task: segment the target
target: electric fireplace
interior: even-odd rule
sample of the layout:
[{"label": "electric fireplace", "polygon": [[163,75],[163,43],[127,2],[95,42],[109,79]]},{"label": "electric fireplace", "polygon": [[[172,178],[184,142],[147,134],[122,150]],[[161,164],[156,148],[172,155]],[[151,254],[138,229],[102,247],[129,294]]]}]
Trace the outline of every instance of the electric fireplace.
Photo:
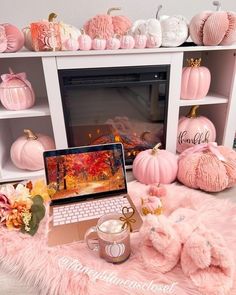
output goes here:
[{"label": "electric fireplace", "polygon": [[120,142],[124,145],[126,166],[130,166],[138,153],[143,150],[151,148],[157,143],[161,141],[163,149],[165,146],[166,123],[168,104],[169,75],[170,65],[161,65],[158,66],[120,67],[58,70],[59,78],[68,145],[70,147],[92,145],[105,143]]}]

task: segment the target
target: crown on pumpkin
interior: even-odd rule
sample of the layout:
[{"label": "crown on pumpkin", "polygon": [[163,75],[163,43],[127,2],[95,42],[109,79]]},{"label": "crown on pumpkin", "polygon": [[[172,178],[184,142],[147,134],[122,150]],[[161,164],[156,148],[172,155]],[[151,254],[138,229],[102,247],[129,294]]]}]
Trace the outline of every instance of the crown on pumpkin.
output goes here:
[{"label": "crown on pumpkin", "polygon": [[187,59],[188,66],[191,67],[199,67],[201,63],[201,58],[189,58],[191,59]]}]

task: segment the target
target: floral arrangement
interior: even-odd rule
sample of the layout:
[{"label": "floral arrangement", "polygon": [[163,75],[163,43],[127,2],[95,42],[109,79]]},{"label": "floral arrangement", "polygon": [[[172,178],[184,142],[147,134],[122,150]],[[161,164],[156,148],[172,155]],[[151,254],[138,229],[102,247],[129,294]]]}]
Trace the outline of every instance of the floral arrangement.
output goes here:
[{"label": "floral arrangement", "polygon": [[10,229],[18,230],[24,233],[29,233],[27,234],[33,235],[37,232],[40,222],[45,215],[45,209],[44,202],[50,199],[47,188],[43,180],[38,180],[33,184],[31,181],[25,184],[21,183],[16,185],[8,184],[0,187],[0,226],[4,226]]}]

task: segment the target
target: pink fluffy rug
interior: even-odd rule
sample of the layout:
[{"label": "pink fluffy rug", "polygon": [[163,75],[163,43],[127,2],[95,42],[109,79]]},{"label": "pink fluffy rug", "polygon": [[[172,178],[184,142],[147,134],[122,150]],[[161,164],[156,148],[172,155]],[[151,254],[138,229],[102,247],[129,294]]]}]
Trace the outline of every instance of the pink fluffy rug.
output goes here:
[{"label": "pink fluffy rug", "polygon": [[[171,271],[165,274],[153,273],[144,268],[139,262],[137,258],[139,237],[138,233],[132,234],[132,255],[128,261],[120,265],[112,265],[98,258],[96,253],[89,252],[83,243],[79,243],[52,248],[47,247],[46,242],[46,232],[47,218],[41,223],[39,232],[33,237],[15,232],[10,232],[4,229],[0,229],[0,237],[1,241],[0,252],[0,269],[11,272],[18,277],[29,286],[34,287],[43,295],[49,295],[53,294],[58,295],[98,295],[111,294],[116,295],[155,294],[198,295],[202,294],[197,289],[189,278],[184,275],[179,264]],[[166,185],[167,191],[167,196],[164,203],[164,214],[168,215],[176,209],[180,207],[189,208],[197,210],[199,216],[204,223],[206,227],[214,229],[222,234],[229,248],[233,251],[236,259],[236,206],[227,200],[218,200],[207,194],[180,186],[176,184]],[[140,199],[147,191],[149,187],[136,182],[131,182],[128,186],[130,194],[137,206],[140,207]],[[74,261],[74,265],[72,269],[67,269],[64,261]],[[230,292],[230,295],[236,294],[236,278],[235,276],[234,285]],[[81,272],[82,266],[86,266],[89,271],[89,275]],[[124,280],[132,281],[131,287],[124,286]],[[166,285],[173,287],[168,294],[168,289],[163,289]],[[140,284],[146,284],[143,290]],[[96,280],[96,275],[101,277]],[[147,291],[148,285],[150,289]]]}]

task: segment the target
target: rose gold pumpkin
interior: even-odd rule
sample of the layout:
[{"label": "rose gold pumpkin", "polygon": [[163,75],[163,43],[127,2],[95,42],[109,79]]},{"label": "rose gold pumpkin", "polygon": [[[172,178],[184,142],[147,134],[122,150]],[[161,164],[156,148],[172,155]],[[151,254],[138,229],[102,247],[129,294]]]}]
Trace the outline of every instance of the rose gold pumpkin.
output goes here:
[{"label": "rose gold pumpkin", "polygon": [[157,148],[161,145],[159,144],[152,149],[145,150],[139,153],[134,160],[133,165],[133,174],[136,179],[140,182],[145,184],[149,184],[160,183],[167,184],[173,182],[176,178],[178,168],[177,163],[177,156],[170,152],[165,150],[160,150]]},{"label": "rose gold pumpkin", "polygon": [[207,94],[209,90],[211,79],[211,75],[209,69],[200,65],[201,61],[201,57],[200,59],[194,59],[192,58],[187,60],[188,64],[188,66],[183,68],[182,75],[181,87],[181,91],[180,98],[183,99],[200,99],[204,98]]},{"label": "rose gold pumpkin", "polygon": [[10,151],[11,160],[15,166],[21,169],[31,170],[31,171],[43,169],[44,165],[43,158],[43,151],[48,150],[55,149],[55,144],[52,138],[46,135],[40,134],[34,134],[31,130],[27,129],[24,132],[26,136],[22,136],[17,139],[12,145]]},{"label": "rose gold pumpkin", "polygon": [[197,116],[196,111],[199,106],[193,106],[187,116],[184,116],[179,119],[178,127],[177,142],[177,151],[180,153],[186,149],[195,145],[210,142],[214,142],[216,138],[216,130],[213,124],[209,119],[204,116]]}]

